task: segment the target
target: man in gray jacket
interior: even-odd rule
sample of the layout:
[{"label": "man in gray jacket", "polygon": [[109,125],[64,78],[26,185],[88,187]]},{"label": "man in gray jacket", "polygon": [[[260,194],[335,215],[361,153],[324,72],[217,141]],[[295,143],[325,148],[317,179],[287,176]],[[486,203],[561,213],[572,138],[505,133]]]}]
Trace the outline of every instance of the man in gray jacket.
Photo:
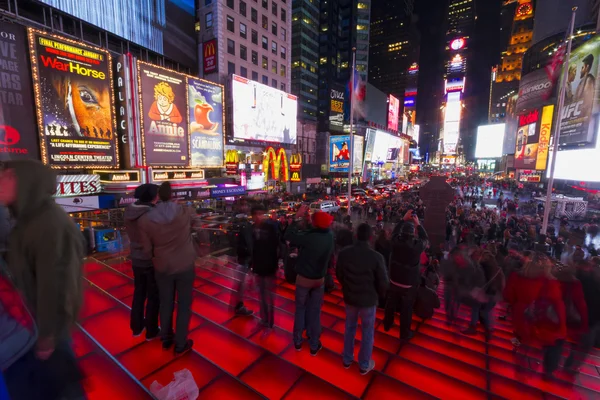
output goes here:
[{"label": "man in gray jacket", "polygon": [[140,218],[153,209],[158,199],[158,186],[154,184],[141,184],[135,191],[134,195],[137,201],[126,208],[124,216],[126,232],[130,240],[130,256],[134,277],[134,291],[130,319],[130,327],[134,336],[139,336],[146,329],[146,339],[150,340],[158,336],[159,332],[158,322],[159,314],[159,297],[152,260],[152,252],[144,252],[142,244],[139,224]]}]

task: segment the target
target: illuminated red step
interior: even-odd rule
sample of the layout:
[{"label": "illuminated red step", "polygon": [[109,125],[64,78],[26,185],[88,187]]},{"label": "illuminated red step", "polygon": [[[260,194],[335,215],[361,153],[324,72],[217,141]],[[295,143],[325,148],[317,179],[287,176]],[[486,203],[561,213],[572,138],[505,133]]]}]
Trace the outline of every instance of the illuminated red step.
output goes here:
[{"label": "illuminated red step", "polygon": [[72,332],[72,345],[71,345],[76,357],[79,358],[83,357],[88,354],[97,349],[97,345],[78,327],[75,327]]},{"label": "illuminated red step", "polygon": [[149,342],[145,342],[117,356],[117,360],[133,375],[140,380],[153,372],[158,370],[168,363],[175,359],[174,351],[167,351],[163,350],[161,340],[154,340]]},{"label": "illuminated red step", "polygon": [[285,397],[286,400],[305,400],[309,399],[314,400],[343,400],[352,398],[351,396],[337,388],[318,378],[313,375],[305,374],[296,385],[294,385]]},{"label": "illuminated red step", "polygon": [[119,306],[103,313],[89,318],[81,323],[82,327],[93,337],[112,355],[116,355],[135,346],[145,341],[145,336],[134,338],[129,327],[130,311],[123,306]]},{"label": "illuminated red step", "polygon": [[[400,346],[400,342],[398,337],[393,337],[392,335],[386,334],[381,331],[376,329],[374,333],[375,340],[374,342],[375,346],[393,354],[397,353]],[[333,325],[332,329],[343,334],[345,331],[345,320],[340,320],[334,325]],[[356,339],[361,340],[362,336],[361,325],[359,324],[357,331]]]},{"label": "illuminated red step", "polygon": [[419,400],[434,399],[435,397],[429,395],[401,382],[392,379],[384,375],[376,375],[373,380],[363,399],[368,400],[394,399],[405,400]]},{"label": "illuminated red step", "polygon": [[291,346],[292,342],[292,337],[290,333],[283,330],[277,327],[265,333],[265,329],[256,331],[250,338],[253,342],[265,349],[275,354],[279,354],[287,348]]},{"label": "illuminated red step", "polygon": [[195,292],[193,296],[191,309],[199,315],[211,321],[221,324],[233,317],[230,307],[215,299],[199,293]]},{"label": "illuminated red step", "polygon": [[122,300],[133,295],[134,291],[134,286],[133,281],[131,281],[123,285],[112,288],[106,291],[111,295],[115,297],[120,300]]},{"label": "illuminated red step", "polygon": [[[342,354],[344,346],[344,336],[336,331],[328,330],[323,330],[320,338],[324,347],[337,354]],[[389,359],[389,353],[376,347],[373,348],[372,358],[376,363],[376,369],[381,371]],[[354,359],[358,361],[358,355],[360,348],[360,341],[355,340]]]},{"label": "illuminated red step", "polygon": [[259,360],[240,375],[239,378],[244,382],[265,396],[270,399],[280,399],[294,384],[304,372],[299,368],[272,355],[267,355]]},{"label": "illuminated red step", "polygon": [[113,270],[107,269],[92,273],[86,276],[87,279],[101,288],[106,290],[127,284],[132,282],[131,279],[118,273]]},{"label": "illuminated red step", "polygon": [[198,399],[207,400],[212,400],[216,399],[223,400],[236,400],[245,399],[243,400],[263,399],[262,396],[251,389],[245,386],[237,380],[227,375],[224,375],[204,388],[200,393]]},{"label": "illuminated red step", "polygon": [[119,305],[119,303],[96,288],[87,286],[84,290],[83,306],[80,312],[79,319],[81,320],[107,310],[115,307]]}]

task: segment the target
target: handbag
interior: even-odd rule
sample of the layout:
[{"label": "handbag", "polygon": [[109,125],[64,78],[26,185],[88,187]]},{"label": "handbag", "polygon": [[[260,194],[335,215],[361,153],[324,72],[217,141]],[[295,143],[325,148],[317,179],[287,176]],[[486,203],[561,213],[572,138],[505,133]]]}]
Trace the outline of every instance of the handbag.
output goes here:
[{"label": "handbag", "polygon": [[501,270],[498,267],[498,270],[494,276],[481,288],[477,287],[471,289],[469,295],[471,299],[479,303],[483,304],[489,302],[489,297],[486,292],[486,291],[489,286],[496,278],[499,274]]},{"label": "handbag", "polygon": [[0,369],[4,371],[25,354],[34,346],[37,340],[37,328],[34,320],[21,295],[15,287],[10,279],[4,274],[0,272]]}]

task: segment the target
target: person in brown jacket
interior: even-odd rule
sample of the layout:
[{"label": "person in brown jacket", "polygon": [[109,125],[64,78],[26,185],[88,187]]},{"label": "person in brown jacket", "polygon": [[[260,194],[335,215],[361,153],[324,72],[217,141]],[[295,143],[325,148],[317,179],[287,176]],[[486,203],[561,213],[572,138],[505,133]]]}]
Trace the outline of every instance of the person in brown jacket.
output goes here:
[{"label": "person in brown jacket", "polygon": [[[187,339],[191,314],[191,309],[193,286],[195,275],[194,266],[196,254],[191,235],[191,213],[176,203],[172,201],[172,190],[169,182],[164,182],[159,188],[158,194],[160,202],[149,212],[140,218],[140,237],[144,253],[152,254],[156,279],[159,291],[160,303],[161,338],[163,342],[163,348],[168,349],[175,343],[175,354],[181,354],[191,349],[193,344],[192,340]],[[175,334],[172,327],[175,292],[177,296],[178,306]]]}]

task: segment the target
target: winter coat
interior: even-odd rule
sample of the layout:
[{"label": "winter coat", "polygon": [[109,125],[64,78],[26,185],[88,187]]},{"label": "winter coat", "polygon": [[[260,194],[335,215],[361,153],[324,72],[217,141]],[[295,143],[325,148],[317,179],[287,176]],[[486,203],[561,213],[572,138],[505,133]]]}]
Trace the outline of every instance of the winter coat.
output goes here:
[{"label": "winter coat", "polygon": [[[509,278],[504,293],[505,300],[512,306],[513,326],[515,332],[521,341],[528,344],[549,345],[555,344],[557,340],[562,340],[567,338],[567,332],[565,306],[563,301],[560,283],[558,280],[546,278],[542,276],[534,278],[526,277],[514,271]],[[525,312],[534,302],[542,297],[550,302],[558,317],[558,324],[547,323],[533,324],[526,317]]]},{"label": "winter coat", "polygon": [[588,322],[590,327],[600,323],[600,271],[593,265],[585,263],[578,267],[576,274],[577,279],[580,281],[586,304],[588,313]]},{"label": "winter coat", "polygon": [[172,201],[158,203],[152,210],[142,216],[139,221],[140,234],[143,254],[153,254],[153,264],[155,271],[169,275],[186,271],[193,269],[197,255],[191,236],[191,213]]},{"label": "winter coat", "polygon": [[286,231],[285,238],[291,245],[299,248],[298,256],[296,264],[296,270],[298,275],[305,278],[313,280],[323,279],[326,275],[330,260],[334,250],[334,237],[331,229],[313,229],[302,231],[299,230],[297,223],[293,223]]},{"label": "winter coat", "polygon": [[133,267],[152,267],[152,252],[145,253],[143,248],[139,224],[139,221],[142,216],[151,211],[154,205],[150,203],[147,204],[143,203],[137,202],[130,205],[125,209],[124,218],[126,231],[130,241],[130,257]]},{"label": "winter coat", "polygon": [[21,290],[38,326],[38,338],[44,341],[51,339],[56,343],[69,337],[73,326],[77,319],[82,302],[83,284],[82,270],[85,253],[85,245],[80,231],[72,220],[61,207],[57,205],[52,197],[56,190],[56,175],[50,168],[37,161],[6,161],[5,168],[14,170],[17,181],[17,200],[10,207],[16,223],[9,237],[7,260],[7,267],[17,288]]},{"label": "winter coat", "polygon": [[[575,341],[579,340],[580,336],[588,331],[588,311],[584,296],[582,285],[580,281],[574,279],[570,281],[560,281],[561,291],[565,307],[567,325],[568,337]],[[575,321],[576,318],[580,321]]]},{"label": "winter coat", "polygon": [[278,234],[278,229],[277,225],[269,221],[263,221],[259,228],[255,224],[247,225],[240,236],[240,246],[244,246],[247,250],[249,255],[248,259],[249,265],[253,272],[259,276],[271,276],[275,274],[278,268],[279,250],[279,246],[280,240]]},{"label": "winter coat", "polygon": [[419,266],[421,253],[426,249],[428,237],[427,233],[421,225],[417,226],[418,237],[400,235],[402,222],[396,226],[392,235],[392,248],[389,267],[390,271],[390,281],[401,285],[410,286],[420,285],[420,270]]},{"label": "winter coat", "polygon": [[388,287],[389,281],[386,270],[385,262],[382,255],[370,248],[368,242],[361,241],[357,241],[357,243],[342,250],[339,254],[336,269],[337,277],[341,285],[345,304],[357,307],[372,307],[378,305],[378,298],[385,296]]}]

